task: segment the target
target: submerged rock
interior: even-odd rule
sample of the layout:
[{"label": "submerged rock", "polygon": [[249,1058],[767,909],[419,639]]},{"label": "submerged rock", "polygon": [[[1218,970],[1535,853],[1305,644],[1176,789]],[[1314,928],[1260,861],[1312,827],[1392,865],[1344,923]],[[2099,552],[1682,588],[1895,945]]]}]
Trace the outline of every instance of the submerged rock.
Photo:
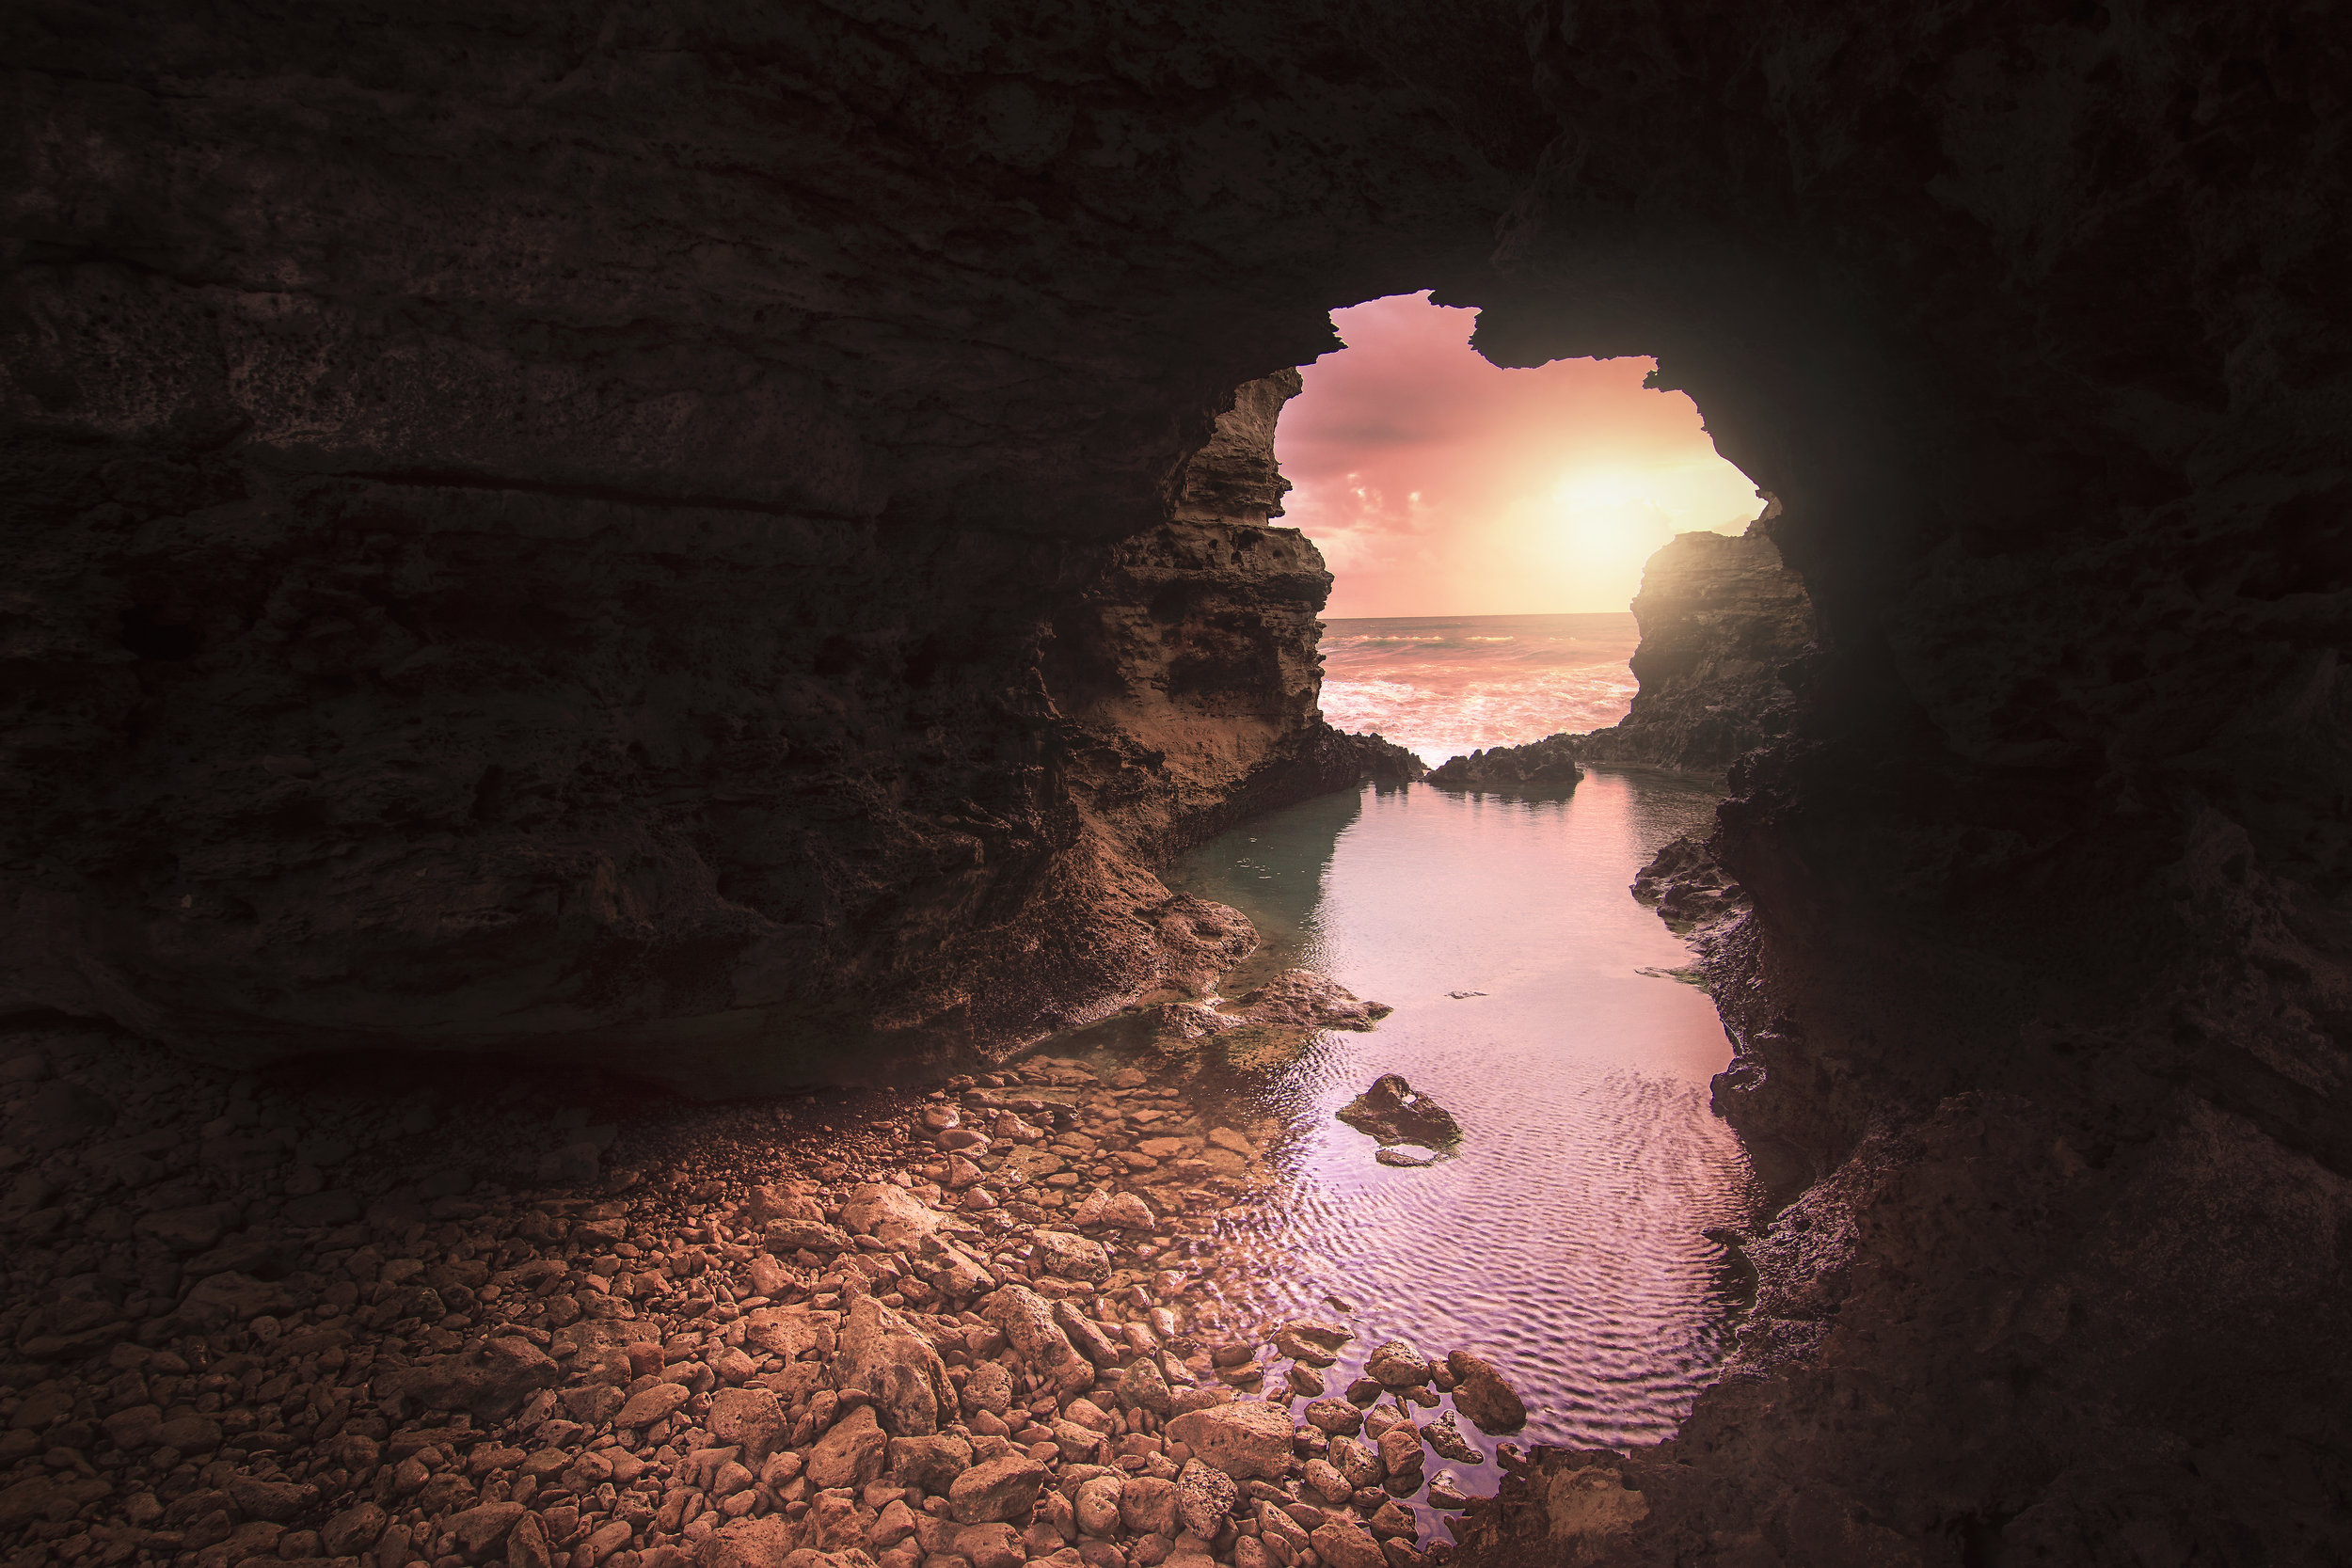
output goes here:
[{"label": "submerged rock", "polygon": [[1246,1021],[1263,1025],[1284,1025],[1304,1029],[1336,1029],[1368,1031],[1393,1010],[1388,1005],[1361,1000],[1327,976],[1295,968],[1240,997]]},{"label": "submerged rock", "polygon": [[1462,1140],[1463,1131],[1454,1117],[1427,1096],[1415,1092],[1405,1078],[1393,1073],[1382,1075],[1364,1092],[1336,1113],[1338,1118],[1384,1144],[1424,1147],[1444,1153],[1451,1153]]},{"label": "submerged rock", "polygon": [[1221,1037],[1230,1060],[1245,1054],[1266,1066],[1299,1052],[1315,1033],[1327,1030],[1370,1031],[1393,1010],[1390,1006],[1361,999],[1327,976],[1294,968],[1221,1006],[1214,999],[1163,1003],[1153,1013],[1159,1044],[1166,1050]]}]

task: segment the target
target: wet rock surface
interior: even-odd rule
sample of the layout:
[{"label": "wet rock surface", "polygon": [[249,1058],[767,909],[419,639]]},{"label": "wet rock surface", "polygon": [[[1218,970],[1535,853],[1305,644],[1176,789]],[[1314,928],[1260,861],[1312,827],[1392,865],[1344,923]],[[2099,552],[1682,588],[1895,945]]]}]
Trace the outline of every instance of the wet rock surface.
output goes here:
[{"label": "wet rock surface", "polygon": [[1669,842],[1637,874],[1629,890],[1637,900],[1654,908],[1669,927],[1689,938],[1703,940],[1752,906],[1746,893],[1714,859],[1703,840],[1688,835]]},{"label": "wet rock surface", "polygon": [[1151,1014],[1159,1048],[1178,1053],[1201,1041],[1219,1037],[1229,1053],[1238,1050],[1265,1062],[1303,1052],[1317,1033],[1327,1030],[1368,1032],[1393,1010],[1387,1005],[1359,998],[1327,975],[1293,968],[1231,1000],[1217,996],[1210,985],[1206,996],[1159,1004]]},{"label": "wet rock surface", "polygon": [[[6,1294],[0,1297],[0,1560],[210,1567],[294,1561],[319,1568],[911,1568],[956,1558],[975,1568],[1136,1568],[1182,1560],[1259,1568],[1319,1560],[1416,1568],[1452,1550],[1427,1534],[1450,1490],[1422,1502],[1423,1438],[1442,1456],[1476,1465],[1450,1420],[1414,1423],[1442,1367],[1400,1345],[1374,1349],[1370,1390],[1301,1407],[1293,1383],[1340,1360],[1357,1336],[1331,1319],[1252,1323],[1246,1287],[1210,1243],[1219,1222],[1270,1194],[1257,1144],[1233,1129],[1198,1122],[1159,1087],[1050,1057],[928,1095],[872,1091],[809,1105],[649,1106],[625,1084],[577,1083],[583,1105],[550,1112],[536,1080],[505,1076],[413,1093],[330,1077],[233,1078],[96,1030],[0,1034],[0,1109],[22,1109],[60,1085],[106,1101],[109,1117],[38,1151],[9,1146]],[[961,1191],[945,1180],[960,1160],[980,1174]]]},{"label": "wet rock surface", "polygon": [[1428,1096],[1413,1090],[1401,1074],[1383,1074],[1368,1088],[1334,1114],[1340,1120],[1375,1138],[1383,1145],[1415,1146],[1442,1153],[1459,1147],[1464,1132],[1453,1115]]}]

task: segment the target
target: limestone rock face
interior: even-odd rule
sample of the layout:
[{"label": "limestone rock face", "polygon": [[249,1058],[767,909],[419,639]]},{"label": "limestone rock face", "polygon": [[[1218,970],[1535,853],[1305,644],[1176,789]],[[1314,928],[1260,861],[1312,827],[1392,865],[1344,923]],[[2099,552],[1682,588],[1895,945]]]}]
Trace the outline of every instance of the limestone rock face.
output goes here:
[{"label": "limestone rock face", "polygon": [[1814,615],[1801,577],[1784,563],[1764,524],[1736,537],[1699,531],[1678,535],[1651,558],[1632,607],[1642,636],[1630,664],[1640,685],[1629,716],[1616,726],[1576,737],[1575,753],[1587,762],[1632,763],[1696,771],[1721,770],[1793,725],[1796,705],[1782,673],[1810,654],[1815,642]]}]

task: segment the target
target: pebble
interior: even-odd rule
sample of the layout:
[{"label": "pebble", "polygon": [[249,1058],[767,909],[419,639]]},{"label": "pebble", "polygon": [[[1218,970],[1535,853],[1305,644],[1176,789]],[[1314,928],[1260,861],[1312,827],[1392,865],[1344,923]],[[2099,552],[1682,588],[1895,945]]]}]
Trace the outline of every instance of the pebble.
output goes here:
[{"label": "pebble", "polygon": [[[1394,1489],[1422,1466],[1421,1433],[1385,1403],[1370,1444],[1363,1406],[1391,1391],[1434,1402],[1429,1376],[1393,1391],[1376,1376],[1328,1399],[1323,1372],[1353,1337],[1345,1323],[1301,1319],[1272,1332],[1284,1367],[1213,1315],[1215,1266],[1192,1243],[1262,1150],[1248,1133],[1204,1124],[1133,1069],[1098,1079],[1075,1063],[1028,1065],[943,1094],[793,1135],[769,1107],[681,1110],[667,1147],[580,1112],[457,1097],[329,1101],[78,1034],[40,1044],[39,1078],[0,1078],[0,1107],[17,1127],[35,1092],[64,1086],[67,1137],[17,1142],[0,1167],[0,1219],[14,1225],[0,1333],[0,1552],[8,1564],[345,1560],[364,1567],[768,1568],[806,1548],[803,1568],[1428,1568]],[[1443,1370],[1470,1418],[1509,1417],[1499,1369],[1458,1355]],[[1425,1435],[1446,1459],[1480,1461],[1447,1414]],[[1392,1374],[1419,1355],[1401,1344],[1374,1355]],[[149,1085],[102,1098],[87,1085]]]}]

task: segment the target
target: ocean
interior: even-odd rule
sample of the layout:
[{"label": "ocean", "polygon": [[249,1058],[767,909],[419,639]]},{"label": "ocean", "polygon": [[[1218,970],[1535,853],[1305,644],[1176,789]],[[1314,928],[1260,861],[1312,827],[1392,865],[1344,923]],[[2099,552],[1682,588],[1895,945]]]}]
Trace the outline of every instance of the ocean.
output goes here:
[{"label": "ocean", "polygon": [[1618,612],[1518,616],[1347,618],[1325,620],[1321,645],[1326,663],[1321,706],[1328,722],[1344,732],[1375,731],[1434,766],[1467,752],[1613,725],[1626,714],[1637,686],[1628,665],[1639,639],[1633,615]]}]

